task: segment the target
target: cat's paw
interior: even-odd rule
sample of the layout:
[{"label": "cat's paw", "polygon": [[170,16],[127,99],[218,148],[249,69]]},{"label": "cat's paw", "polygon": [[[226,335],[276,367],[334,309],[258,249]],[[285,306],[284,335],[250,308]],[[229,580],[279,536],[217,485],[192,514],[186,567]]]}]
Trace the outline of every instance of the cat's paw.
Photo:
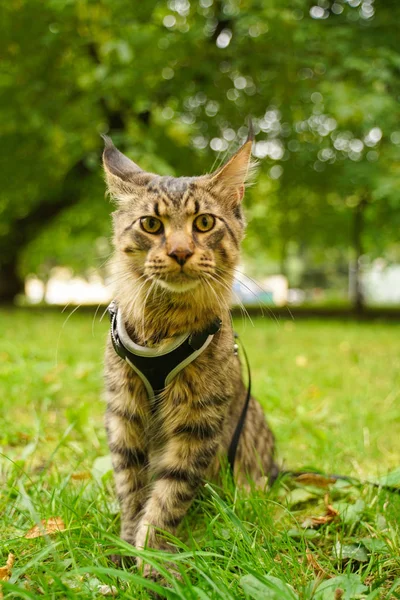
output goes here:
[{"label": "cat's paw", "polygon": [[158,549],[158,545],[154,528],[147,523],[141,522],[138,527],[135,538],[135,544],[134,544],[137,548],[142,549],[146,547],[150,548],[154,548]]},{"label": "cat's paw", "polygon": [[[146,578],[161,584],[165,586],[170,587],[171,583],[166,579],[164,575],[159,572],[155,567],[146,563],[143,563],[143,561],[140,561],[140,572],[142,576]],[[164,566],[173,577],[179,581],[183,581],[182,577],[177,568],[176,564],[172,563],[164,563],[163,567]]]},{"label": "cat's paw", "polygon": [[[126,555],[116,553],[111,555],[109,557],[116,567],[120,568],[124,567],[125,568],[130,568],[136,565],[136,556],[128,554]],[[127,537],[122,536],[121,539],[129,544],[134,548],[135,546],[132,539]]]},{"label": "cat's paw", "polygon": [[136,560],[137,560],[135,556],[113,554],[109,557],[111,561],[117,568],[130,568],[136,565]]},{"label": "cat's paw", "polygon": [[162,576],[153,566],[148,564],[145,564],[141,561],[140,567],[140,572],[143,577],[147,579],[149,579],[156,582],[162,582]]}]

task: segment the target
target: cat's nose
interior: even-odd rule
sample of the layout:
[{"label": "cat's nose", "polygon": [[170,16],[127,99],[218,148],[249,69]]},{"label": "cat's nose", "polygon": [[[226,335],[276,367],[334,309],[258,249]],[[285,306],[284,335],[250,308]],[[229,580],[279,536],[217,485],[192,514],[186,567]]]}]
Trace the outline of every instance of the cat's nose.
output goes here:
[{"label": "cat's nose", "polygon": [[189,248],[188,247],[182,248],[183,247],[178,247],[176,248],[172,248],[168,254],[171,258],[175,259],[180,266],[183,266],[189,258],[193,255],[193,251]]}]

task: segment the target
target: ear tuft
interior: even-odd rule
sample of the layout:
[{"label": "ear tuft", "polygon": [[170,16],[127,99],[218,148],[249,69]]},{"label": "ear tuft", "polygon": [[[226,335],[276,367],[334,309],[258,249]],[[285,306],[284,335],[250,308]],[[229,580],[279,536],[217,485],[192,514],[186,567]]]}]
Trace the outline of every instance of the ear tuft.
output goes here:
[{"label": "ear tuft", "polygon": [[249,142],[249,141],[253,142],[255,139],[255,135],[254,131],[253,124],[251,117],[249,117],[248,120],[248,136],[246,141]]},{"label": "ear tuft", "polygon": [[245,186],[250,184],[254,174],[255,174],[256,162],[252,160],[251,152],[254,134],[251,123],[249,121],[249,134],[246,142],[228,161],[228,162],[211,175],[210,184],[214,187],[218,187],[218,194],[222,197],[228,198],[232,202],[237,203],[241,201],[244,195]]},{"label": "ear tuft", "polygon": [[124,181],[130,181],[136,175],[142,171],[142,169],[117,149],[114,145],[110,137],[106,135],[102,135],[105,145],[103,153],[103,163],[107,178],[113,176],[123,180]]},{"label": "ear tuft", "polygon": [[103,139],[105,145],[105,149],[108,148],[112,147],[114,145],[110,137],[105,134],[100,134],[102,139]]}]

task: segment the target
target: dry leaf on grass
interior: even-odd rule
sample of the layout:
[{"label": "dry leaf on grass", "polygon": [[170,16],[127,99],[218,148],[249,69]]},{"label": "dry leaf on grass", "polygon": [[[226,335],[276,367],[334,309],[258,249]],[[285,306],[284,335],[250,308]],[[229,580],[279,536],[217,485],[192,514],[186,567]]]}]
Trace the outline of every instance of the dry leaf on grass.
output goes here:
[{"label": "dry leaf on grass", "polygon": [[328,497],[326,494],[325,499],[326,511],[325,515],[307,517],[302,524],[302,527],[309,528],[315,528],[320,526],[331,522],[339,517],[339,511],[335,509],[332,505],[328,503]]},{"label": "dry leaf on grass", "polygon": [[321,578],[332,578],[332,574],[331,576],[318,562],[315,558],[310,549],[306,548],[306,558],[308,563],[312,568],[316,576],[320,577]]},{"label": "dry leaf on grass", "polygon": [[100,585],[98,588],[99,593],[103,596],[116,596],[118,593],[118,589],[114,586],[104,585]]},{"label": "dry leaf on grass", "polygon": [[12,568],[15,560],[15,556],[11,553],[9,553],[7,560],[6,565],[2,567],[0,567],[0,581],[8,581],[11,575]]},{"label": "dry leaf on grass", "polygon": [[27,539],[31,539],[60,532],[61,531],[65,530],[65,525],[61,517],[51,517],[51,518],[42,520],[40,525],[36,525],[27,532],[24,537]]},{"label": "dry leaf on grass", "polygon": [[327,505],[326,510],[326,514],[322,516],[316,517],[311,517],[312,523],[315,525],[321,525],[332,522],[335,519],[339,516],[339,512],[334,508],[330,505]]},{"label": "dry leaf on grass", "polygon": [[82,471],[84,472],[80,472],[72,473],[71,475],[71,479],[79,481],[80,480],[84,480],[91,479],[92,477],[91,473],[87,471]]},{"label": "dry leaf on grass", "polygon": [[[9,553],[7,560],[6,565],[2,567],[0,567],[0,582],[3,581],[7,581],[10,579],[12,572],[12,568],[14,564],[15,558],[15,556],[11,553]],[[0,600],[3,599],[3,595],[1,583],[0,584]]]},{"label": "dry leaf on grass", "polygon": [[296,482],[305,485],[309,485],[317,487],[325,488],[332,484],[336,482],[335,478],[318,474],[319,473],[305,473],[298,476],[293,480]]}]

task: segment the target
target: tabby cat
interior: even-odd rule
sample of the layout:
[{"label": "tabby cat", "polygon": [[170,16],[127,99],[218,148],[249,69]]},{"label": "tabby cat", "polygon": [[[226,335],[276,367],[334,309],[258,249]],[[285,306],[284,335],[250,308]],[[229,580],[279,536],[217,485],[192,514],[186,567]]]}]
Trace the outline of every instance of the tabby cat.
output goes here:
[{"label": "tabby cat", "polygon": [[[106,349],[105,370],[107,400],[106,427],[115,476],[116,489],[121,508],[121,537],[135,547],[167,548],[160,529],[174,534],[204,480],[215,480],[228,449],[246,398],[246,388],[242,380],[240,362],[236,352],[230,314],[231,290],[245,226],[241,205],[246,179],[251,169],[251,138],[247,141],[226,164],[211,174],[194,177],[167,177],[145,172],[115,148],[110,139],[105,136],[104,165],[109,193],[118,205],[113,217],[115,250],[112,263],[115,305],[126,337],[138,348],[161,355],[185,335],[203,331],[218,317],[221,323],[220,327],[200,354],[172,378],[166,387],[153,397],[136,370],[116,353],[111,335]],[[251,397],[236,456],[234,477],[238,483],[264,482],[276,469],[273,459],[274,440],[259,403]]]}]

